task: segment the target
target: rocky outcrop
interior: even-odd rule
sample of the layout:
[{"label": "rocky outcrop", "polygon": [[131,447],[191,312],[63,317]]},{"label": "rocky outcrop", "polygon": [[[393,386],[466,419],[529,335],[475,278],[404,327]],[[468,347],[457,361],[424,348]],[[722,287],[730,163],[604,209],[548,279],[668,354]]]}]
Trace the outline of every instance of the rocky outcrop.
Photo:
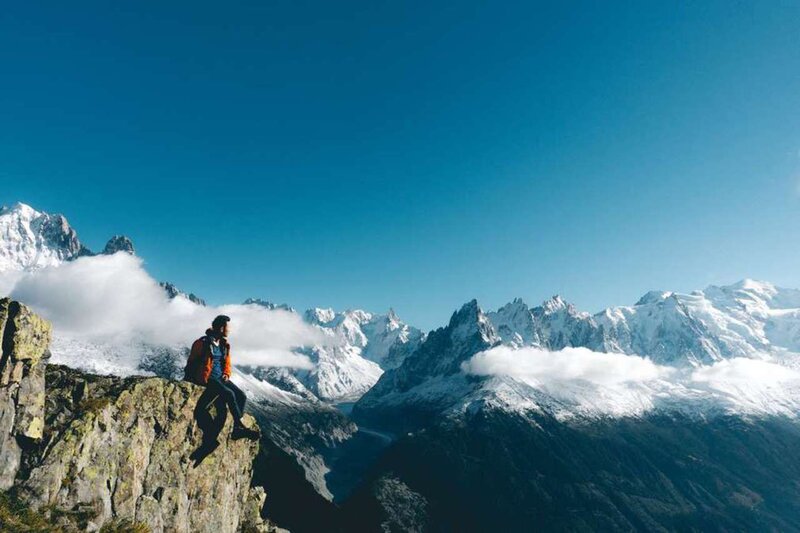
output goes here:
[{"label": "rocky outcrop", "polygon": [[47,350],[51,336],[51,325],[37,316],[26,307],[4,297],[0,302],[0,337],[2,341],[2,354],[0,358],[0,489],[5,490],[12,486],[21,465],[23,448],[42,438],[44,426],[45,384],[45,362],[49,354]]},{"label": "rocky outcrop", "polygon": [[[2,377],[0,417],[0,455],[3,489],[10,489],[17,499],[44,514],[61,528],[91,531],[122,520],[143,524],[152,531],[203,532],[270,531],[271,527],[259,518],[266,494],[261,487],[252,488],[253,463],[259,448],[258,442],[228,439],[232,423],[224,408],[202,388],[188,383],[159,378],[95,376],[64,367],[46,364],[50,326],[24,306],[7,299],[0,301],[0,326],[3,332]],[[248,415],[244,423],[255,427],[255,421]]]},{"label": "rocky outcrop", "polygon": [[186,293],[182,291],[176,286],[169,282],[159,282],[159,284],[164,290],[171,299],[175,298],[179,296],[183,296],[192,302],[202,306],[206,306],[206,302],[201,298],[197,296],[193,293]]},{"label": "rocky outcrop", "polygon": [[106,244],[102,253],[106,255],[110,255],[121,251],[135,256],[135,250],[131,239],[123,235],[113,235]]}]

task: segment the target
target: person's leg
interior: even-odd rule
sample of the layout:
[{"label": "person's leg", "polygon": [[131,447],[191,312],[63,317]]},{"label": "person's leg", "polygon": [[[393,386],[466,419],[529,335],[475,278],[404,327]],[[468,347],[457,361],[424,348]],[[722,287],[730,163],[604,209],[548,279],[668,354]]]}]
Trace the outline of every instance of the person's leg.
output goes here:
[{"label": "person's leg", "polygon": [[226,382],[226,386],[231,389],[234,393],[236,397],[237,404],[241,413],[245,413],[246,397],[244,392],[237,386],[229,380]]},{"label": "person's leg", "polygon": [[224,381],[214,378],[210,378],[208,382],[208,387],[213,387],[214,390],[219,392],[220,396],[225,402],[233,416],[235,426],[240,426],[241,424],[242,412],[239,407],[236,394],[233,389],[234,385],[228,381]]}]

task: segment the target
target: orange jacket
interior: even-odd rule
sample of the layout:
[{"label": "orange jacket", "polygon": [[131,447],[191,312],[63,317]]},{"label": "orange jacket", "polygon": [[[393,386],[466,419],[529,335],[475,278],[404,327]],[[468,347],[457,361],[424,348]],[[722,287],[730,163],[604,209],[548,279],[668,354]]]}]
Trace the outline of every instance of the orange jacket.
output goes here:
[{"label": "orange jacket", "polygon": [[[203,385],[207,384],[212,368],[213,363],[211,355],[210,342],[210,329],[206,335],[193,342],[186,366],[187,374],[194,374],[185,376],[195,383]],[[231,373],[230,352],[230,345],[224,337],[220,342],[223,349],[222,370],[224,376],[230,378]]]}]

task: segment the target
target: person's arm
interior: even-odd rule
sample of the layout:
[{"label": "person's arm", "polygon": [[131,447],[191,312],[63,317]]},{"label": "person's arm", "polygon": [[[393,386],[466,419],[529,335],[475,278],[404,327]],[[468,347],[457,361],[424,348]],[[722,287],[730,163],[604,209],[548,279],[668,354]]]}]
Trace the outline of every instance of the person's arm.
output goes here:
[{"label": "person's arm", "polygon": [[226,348],[227,353],[224,359],[223,370],[223,379],[226,380],[230,379],[231,372],[230,351],[230,344],[228,344]]}]

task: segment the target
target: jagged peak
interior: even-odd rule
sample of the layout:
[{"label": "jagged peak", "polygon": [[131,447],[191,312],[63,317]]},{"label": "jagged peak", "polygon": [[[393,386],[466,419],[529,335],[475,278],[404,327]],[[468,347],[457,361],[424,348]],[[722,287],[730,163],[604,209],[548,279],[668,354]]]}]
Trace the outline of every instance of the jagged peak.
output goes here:
[{"label": "jagged peak", "polygon": [[315,307],[305,311],[304,316],[307,322],[315,324],[327,324],[334,320],[336,316],[336,312],[331,308],[323,308]]},{"label": "jagged peak", "polygon": [[521,308],[528,309],[528,305],[526,303],[522,298],[516,297],[511,301],[506,303],[498,308],[497,312],[507,311],[512,310],[520,309]]},{"label": "jagged peak", "polygon": [[18,202],[10,206],[3,207],[0,213],[0,222],[4,238],[10,242],[11,246],[4,246],[0,253],[0,271],[37,269],[58,264],[85,255],[92,255],[80,242],[75,231],[63,215],[40,212],[27,204]]},{"label": "jagged peak", "polygon": [[360,324],[371,320],[373,317],[372,313],[369,312],[362,309],[347,309],[342,315],[347,318],[349,318]]},{"label": "jagged peak", "polygon": [[134,246],[130,238],[124,235],[114,235],[107,242],[102,253],[105,255],[110,255],[121,251],[135,256],[135,251]]},{"label": "jagged peak", "polygon": [[473,299],[466,303],[457,311],[452,316],[447,329],[449,329],[453,338],[465,338],[479,332],[486,342],[492,342],[496,337],[494,329],[489,319],[478,304],[477,300]]},{"label": "jagged peak", "polygon": [[167,294],[169,298],[173,299],[179,296],[183,297],[194,303],[202,306],[206,306],[206,302],[201,298],[197,296],[193,293],[187,293],[181,290],[176,286],[172,283],[168,282],[159,282],[159,286],[163,288]]},{"label": "jagged peak", "polygon": [[563,299],[560,295],[557,294],[542,303],[541,307],[545,313],[554,313],[563,310],[572,308],[573,306]]},{"label": "jagged peak", "polygon": [[285,303],[277,304],[271,301],[258,298],[252,298],[252,297],[245,300],[242,305],[255,305],[259,306],[264,307],[271,310],[284,310],[292,312],[295,312],[295,309]]},{"label": "jagged peak", "polygon": [[509,318],[519,315],[521,313],[530,314],[530,309],[529,307],[522,298],[517,297],[513,300],[505,304],[499,308],[494,313],[490,313],[490,316],[501,316]]},{"label": "jagged peak", "polygon": [[483,313],[476,299],[473,299],[462,305],[462,306],[459,310],[454,312],[450,320],[450,326],[452,326],[472,320],[477,321]]}]

